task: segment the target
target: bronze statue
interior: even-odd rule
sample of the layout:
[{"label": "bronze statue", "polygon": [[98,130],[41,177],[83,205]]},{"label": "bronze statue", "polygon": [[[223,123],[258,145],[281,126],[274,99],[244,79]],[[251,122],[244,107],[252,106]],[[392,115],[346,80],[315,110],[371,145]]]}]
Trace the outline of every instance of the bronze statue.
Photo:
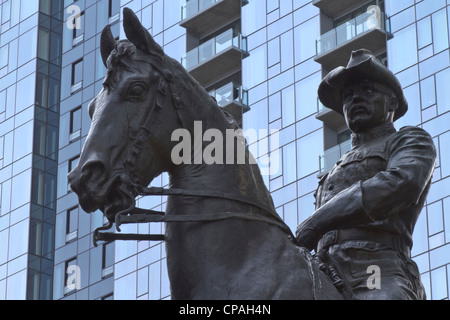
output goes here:
[{"label": "bronze statue", "polygon": [[[366,49],[353,52],[347,67],[339,67],[329,73],[320,84],[318,92],[321,103],[343,115],[352,133],[353,149],[342,157],[336,164],[333,169],[321,178],[316,194],[316,210],[313,215],[298,226],[296,240],[298,245],[316,250],[318,259],[332,268],[342,279],[340,286],[348,299],[426,299],[417,266],[411,259],[412,235],[415,224],[424,204],[430,186],[436,158],[436,152],[431,136],[420,128],[409,126],[396,131],[392,123],[406,113],[408,107],[400,84],[394,74],[389,70]],[[377,283],[367,283],[373,269],[377,271]]]},{"label": "bronze statue", "polygon": [[[276,212],[270,195],[264,183],[257,165],[250,162],[251,154],[245,149],[246,162],[242,164],[173,163],[171,153],[178,142],[172,140],[172,133],[181,127],[193,134],[195,122],[201,121],[203,130],[216,129],[225,134],[226,130],[237,128],[236,124],[178,62],[167,56],[129,8],[123,11],[125,33],[128,40],[115,41],[108,26],[103,30],[101,38],[101,53],[107,71],[102,90],[88,106],[92,123],[77,166],[68,176],[71,187],[78,195],[80,204],[87,213],[100,209],[111,223],[94,233],[94,240],[135,239],[163,239],[138,235],[108,234],[99,232],[115,224],[158,221],[166,222],[165,239],[169,280],[173,299],[343,299],[328,276],[317,265],[309,252],[295,244],[293,234]],[[135,208],[135,197],[139,195],[158,195],[169,195],[165,213]],[[170,189],[147,188],[150,182],[162,172],[168,172],[170,179]],[[193,158],[197,154],[190,150]]]},{"label": "bronze statue", "polygon": [[[173,162],[172,154],[178,143],[172,134],[180,128],[195,136],[196,123],[202,123],[202,135],[213,129],[226,136],[226,131],[238,129],[235,120],[216,103],[179,63],[166,55],[130,9],[123,10],[123,25],[127,40],[115,41],[107,25],[101,35],[101,54],[107,71],[102,90],[88,106],[92,123],[78,163],[68,177],[72,190],[77,193],[81,207],[88,213],[99,209],[108,217],[109,224],[94,231],[93,240],[165,240],[168,272],[173,299],[323,299],[364,298],[421,298],[423,294],[415,265],[409,257],[412,230],[427,193],[435,160],[435,151],[429,136],[420,129],[408,127],[395,132],[391,123],[406,111],[406,104],[397,81],[385,68],[381,68],[367,51],[356,52],[348,67],[337,70],[324,79],[318,93],[324,104],[344,113],[350,127],[355,133],[355,147],[320,183],[317,195],[317,212],[299,227],[296,238],[275,211],[272,199],[250,152],[245,148],[245,162],[207,163],[194,161],[198,151],[208,147],[207,142],[201,141],[184,152],[182,157],[193,158],[193,162]],[[101,232],[124,223],[143,223],[166,222],[165,235],[128,234]],[[168,195],[166,212],[136,208],[135,197],[139,196]],[[362,287],[369,275],[365,273],[366,263],[379,266],[381,273],[381,288],[377,294]],[[169,172],[170,189],[146,187],[162,172]],[[340,230],[335,241],[328,240],[329,230]],[[314,257],[308,249],[318,248],[318,254]],[[342,263],[341,259],[353,258],[350,264]],[[225,144],[221,150],[224,154],[228,151]]]}]

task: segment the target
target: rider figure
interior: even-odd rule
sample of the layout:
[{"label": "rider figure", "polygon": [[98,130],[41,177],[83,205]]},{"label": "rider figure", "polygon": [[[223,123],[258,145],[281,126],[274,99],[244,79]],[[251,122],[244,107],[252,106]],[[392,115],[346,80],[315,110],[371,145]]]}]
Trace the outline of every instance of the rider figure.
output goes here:
[{"label": "rider figure", "polygon": [[[430,135],[418,127],[409,126],[396,131],[392,123],[407,112],[407,104],[398,78],[368,51],[363,49],[352,53],[347,67],[339,67],[329,73],[320,84],[318,92],[321,103],[344,116],[348,127],[352,132],[352,150],[344,155],[328,173],[321,178],[316,194],[316,210],[313,215],[298,226],[296,236],[297,244],[311,250],[315,249],[318,256],[341,275],[352,299],[424,299],[425,295],[417,265],[411,260],[412,235],[414,227],[428,193],[436,158],[436,151]],[[376,270],[379,282],[375,289],[368,283],[372,270]]]}]

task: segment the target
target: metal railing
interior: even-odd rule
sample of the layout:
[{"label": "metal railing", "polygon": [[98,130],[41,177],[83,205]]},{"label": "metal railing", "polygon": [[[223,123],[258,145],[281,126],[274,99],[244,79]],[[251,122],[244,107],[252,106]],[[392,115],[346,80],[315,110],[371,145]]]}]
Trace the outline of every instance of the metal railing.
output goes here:
[{"label": "metal railing", "polygon": [[223,107],[230,103],[234,101],[240,103],[245,106],[248,106],[248,92],[242,88],[240,84],[233,82],[231,82],[219,88],[211,91],[208,93],[215,98],[219,106]]},{"label": "metal railing", "polygon": [[210,6],[211,6],[217,2],[223,1],[221,0],[188,0],[185,5],[181,7],[182,13],[182,20],[185,20],[190,18],[195,15],[199,12]]},{"label": "metal railing", "polygon": [[385,13],[379,13],[375,14],[370,12],[366,12],[348,21],[324,34],[320,36],[320,38],[316,40],[316,52],[317,56],[321,55],[336,48],[357,36],[371,30],[378,29],[388,32],[390,32],[390,27],[389,18],[387,21]]},{"label": "metal railing", "polygon": [[192,50],[188,52],[181,58],[181,62],[184,67],[188,70],[207,60],[211,58],[222,51],[232,47],[235,47],[244,51],[247,51],[246,38],[241,36],[241,35],[236,29],[232,28],[209,40]]},{"label": "metal railing", "polygon": [[333,167],[345,153],[351,150],[352,146],[351,139],[350,139],[325,151],[324,154],[319,156],[320,174],[326,173],[327,172],[333,168]]}]

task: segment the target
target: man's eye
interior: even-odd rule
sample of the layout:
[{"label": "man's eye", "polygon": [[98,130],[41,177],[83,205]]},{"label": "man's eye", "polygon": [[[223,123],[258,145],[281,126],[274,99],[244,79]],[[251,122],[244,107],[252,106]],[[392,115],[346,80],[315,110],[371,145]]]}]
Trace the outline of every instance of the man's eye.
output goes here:
[{"label": "man's eye", "polygon": [[344,92],[343,95],[343,99],[346,100],[352,97],[353,93],[348,91],[346,92]]}]

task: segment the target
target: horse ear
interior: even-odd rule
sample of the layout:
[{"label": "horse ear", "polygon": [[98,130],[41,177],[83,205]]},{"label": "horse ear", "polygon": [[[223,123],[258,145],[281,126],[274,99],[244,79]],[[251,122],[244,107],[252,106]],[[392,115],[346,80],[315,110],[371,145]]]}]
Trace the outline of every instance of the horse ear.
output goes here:
[{"label": "horse ear", "polygon": [[111,31],[110,26],[111,25],[107,25],[103,30],[101,34],[100,42],[100,46],[101,56],[105,67],[107,67],[107,60],[110,54],[115,47],[115,40]]},{"label": "horse ear", "polygon": [[162,48],[155,42],[153,38],[148,31],[144,28],[135,14],[131,9],[125,7],[123,10],[123,15],[124,19],[123,23],[124,31],[128,39],[132,43],[139,49],[152,55],[162,60],[164,57],[164,52]]}]

